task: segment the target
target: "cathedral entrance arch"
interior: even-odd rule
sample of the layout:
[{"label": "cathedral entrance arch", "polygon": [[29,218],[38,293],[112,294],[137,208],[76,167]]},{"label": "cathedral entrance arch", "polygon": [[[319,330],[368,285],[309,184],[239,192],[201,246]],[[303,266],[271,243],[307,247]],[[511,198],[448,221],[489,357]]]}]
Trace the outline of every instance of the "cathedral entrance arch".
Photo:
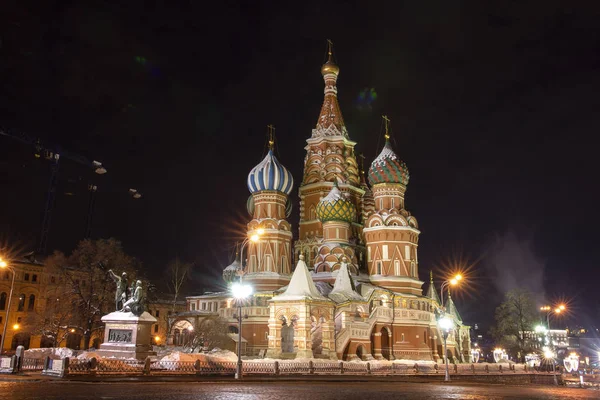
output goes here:
[{"label": "cathedral entrance arch", "polygon": [[390,332],[387,327],[383,327],[381,330],[381,353],[384,358],[389,360],[390,358],[391,353],[390,340]]},{"label": "cathedral entrance arch", "polygon": [[361,344],[359,344],[356,349],[356,355],[359,359],[363,360],[363,358],[365,354],[365,349],[363,345]]},{"label": "cathedral entrance arch", "polygon": [[173,326],[171,332],[173,339],[173,345],[178,346],[184,346],[188,345],[193,337],[193,333],[194,329],[192,323],[187,320],[183,319],[176,322]]}]

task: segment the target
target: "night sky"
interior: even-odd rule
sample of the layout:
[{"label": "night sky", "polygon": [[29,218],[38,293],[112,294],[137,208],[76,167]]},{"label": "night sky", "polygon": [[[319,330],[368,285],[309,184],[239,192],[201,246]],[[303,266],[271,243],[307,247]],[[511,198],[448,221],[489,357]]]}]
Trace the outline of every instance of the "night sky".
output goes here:
[{"label": "night sky", "polygon": [[[99,186],[92,236],[120,238],[128,252],[142,260],[148,278],[158,279],[168,260],[178,255],[195,263],[193,294],[213,288],[231,257],[234,241],[244,235],[247,172],[265,156],[266,124],[276,125],[277,157],[295,175],[293,223],[297,235],[297,185],[301,181],[305,142],[315,125],[324,95],[320,66],[325,60],[327,38],[334,41],[334,57],[341,69],[338,84],[340,105],[351,138],[370,163],[382,147],[381,114],[391,117],[394,147],[411,172],[405,206],[418,218],[421,230],[419,254],[421,279],[428,280],[428,271],[458,260],[473,264],[469,285],[455,295],[465,323],[489,323],[504,291],[521,284],[537,292],[541,301],[570,300],[571,320],[586,325],[600,318],[598,251],[599,199],[596,137],[600,131],[600,6],[597,2],[515,1],[489,2],[393,2],[393,7],[366,2],[301,2],[253,3],[182,1],[7,1],[0,12],[0,126],[16,134],[24,133],[88,158],[103,162],[109,173],[99,177],[83,166],[63,158],[48,248],[70,252],[84,233],[88,199],[86,188],[91,179]],[[51,164],[33,157],[33,147],[0,136],[0,241],[24,251],[37,247]],[[127,194],[129,188],[137,188],[144,196],[136,201]]]}]

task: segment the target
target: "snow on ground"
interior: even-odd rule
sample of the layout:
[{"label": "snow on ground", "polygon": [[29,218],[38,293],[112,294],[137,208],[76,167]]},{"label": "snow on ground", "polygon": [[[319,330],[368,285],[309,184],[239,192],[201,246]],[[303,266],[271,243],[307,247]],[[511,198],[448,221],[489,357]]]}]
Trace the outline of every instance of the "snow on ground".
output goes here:
[{"label": "snow on ground", "polygon": [[186,353],[178,351],[174,351],[164,356],[159,360],[164,361],[189,361],[194,362],[197,360],[210,362],[213,361],[237,361],[237,355],[229,350],[223,350],[216,348],[207,353]]},{"label": "snow on ground", "polygon": [[61,347],[59,348],[34,348],[25,350],[25,358],[40,359],[44,359],[48,356],[53,359],[59,359],[73,356],[73,350],[68,348]]},{"label": "snow on ground", "polygon": [[89,359],[94,358],[98,359],[102,358],[99,354],[93,351],[84,351],[78,355],[77,358],[78,359]]}]

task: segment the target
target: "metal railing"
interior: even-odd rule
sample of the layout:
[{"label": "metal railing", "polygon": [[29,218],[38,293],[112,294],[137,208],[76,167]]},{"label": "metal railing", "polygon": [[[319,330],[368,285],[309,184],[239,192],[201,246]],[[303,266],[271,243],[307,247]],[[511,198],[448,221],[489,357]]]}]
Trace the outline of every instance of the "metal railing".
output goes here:
[{"label": "metal railing", "polygon": [[[47,361],[43,374],[47,370],[57,376],[80,375],[127,375],[131,376],[142,375],[234,375],[236,368],[236,361],[164,361],[147,359],[143,361],[138,360],[90,359],[65,359]],[[409,363],[382,361],[364,362],[353,362],[322,360],[295,361],[244,361],[242,368],[243,375],[338,375],[342,374],[363,375],[444,375],[444,365],[429,363]],[[483,364],[452,364],[449,371],[451,375],[484,375],[517,374],[551,375],[553,373],[536,371],[521,364]],[[40,369],[40,360],[29,361],[24,362],[30,370]]]}]

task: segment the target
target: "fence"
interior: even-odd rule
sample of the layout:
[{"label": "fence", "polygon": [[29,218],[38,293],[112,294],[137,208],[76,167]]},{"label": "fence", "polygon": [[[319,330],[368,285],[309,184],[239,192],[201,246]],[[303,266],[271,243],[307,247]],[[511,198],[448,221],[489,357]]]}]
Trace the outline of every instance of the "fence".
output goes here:
[{"label": "fence", "polygon": [[[148,375],[159,376],[211,376],[218,375],[231,376],[235,374],[237,363],[229,361],[222,362],[210,361],[159,361],[148,358],[144,361],[132,360],[100,359],[73,359],[65,358],[61,360],[53,360],[47,359],[44,364],[43,374],[56,376],[99,375],[115,375],[138,376]],[[247,376],[252,375],[400,375],[408,376],[443,375],[445,370],[445,365],[428,363],[424,364],[409,364],[389,362],[371,362],[361,363],[338,361],[298,361],[244,361],[242,365],[242,374]],[[551,375],[547,372],[539,372],[520,364],[450,364],[449,369],[450,375],[479,375],[522,374]],[[39,367],[39,362],[27,362],[30,369],[34,370]]]}]

